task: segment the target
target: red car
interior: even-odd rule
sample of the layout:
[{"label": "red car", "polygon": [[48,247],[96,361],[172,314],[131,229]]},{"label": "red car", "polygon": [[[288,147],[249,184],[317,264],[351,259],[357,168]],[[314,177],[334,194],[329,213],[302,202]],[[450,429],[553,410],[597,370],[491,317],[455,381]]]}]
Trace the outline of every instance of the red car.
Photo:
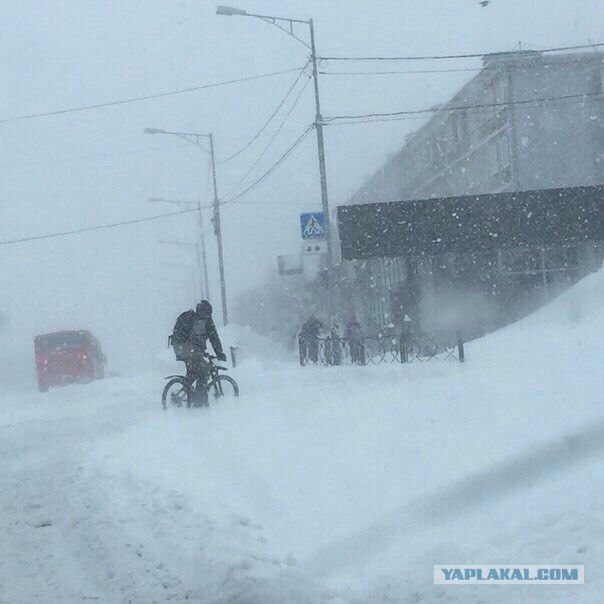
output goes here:
[{"label": "red car", "polygon": [[106,359],[102,351],[100,343],[89,331],[83,330],[63,331],[35,336],[35,357],[39,392],[45,392],[51,386],[90,381],[103,378]]}]

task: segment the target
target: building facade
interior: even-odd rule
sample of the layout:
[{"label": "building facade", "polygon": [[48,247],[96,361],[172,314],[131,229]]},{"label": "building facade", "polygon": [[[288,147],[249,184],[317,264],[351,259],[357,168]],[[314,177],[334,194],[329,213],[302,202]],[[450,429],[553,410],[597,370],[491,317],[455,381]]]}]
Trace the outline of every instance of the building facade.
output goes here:
[{"label": "building facade", "polygon": [[[359,204],[598,185],[604,184],[604,55],[597,53],[549,54],[530,51],[488,55],[483,58],[483,69],[448,102],[435,110],[433,117],[407,140],[402,148],[352,196],[348,203]],[[365,321],[375,329],[384,329],[400,321],[402,309],[417,306],[419,297],[423,300],[425,323],[431,314],[442,315],[446,310],[447,298],[455,297],[460,273],[473,285],[466,295],[474,300],[474,315],[480,315],[480,330],[490,329],[525,314],[596,267],[601,260],[601,244],[597,242],[569,246],[561,243],[544,248],[510,248],[487,254],[462,254],[365,260],[353,271],[362,272],[364,281],[356,279],[364,293]]]}]

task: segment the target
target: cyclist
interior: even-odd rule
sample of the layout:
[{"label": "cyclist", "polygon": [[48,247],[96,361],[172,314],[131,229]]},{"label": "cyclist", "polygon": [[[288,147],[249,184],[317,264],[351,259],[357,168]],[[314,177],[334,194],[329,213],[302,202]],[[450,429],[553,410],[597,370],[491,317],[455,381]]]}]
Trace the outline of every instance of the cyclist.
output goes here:
[{"label": "cyclist", "polygon": [[176,320],[171,340],[177,360],[185,362],[187,372],[186,376],[188,383],[193,384],[197,379],[197,386],[193,395],[199,405],[207,403],[207,392],[205,388],[209,375],[209,365],[205,357],[207,340],[211,343],[217,358],[222,361],[227,360],[214,322],[212,318],[212,307],[208,300],[203,300],[196,305],[196,309],[183,312]]}]

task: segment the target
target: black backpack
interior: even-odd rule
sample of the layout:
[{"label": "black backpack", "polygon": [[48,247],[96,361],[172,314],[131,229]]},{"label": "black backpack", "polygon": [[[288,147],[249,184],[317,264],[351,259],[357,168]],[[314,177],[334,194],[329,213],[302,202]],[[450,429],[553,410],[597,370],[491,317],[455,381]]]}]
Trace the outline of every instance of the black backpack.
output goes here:
[{"label": "black backpack", "polygon": [[193,310],[188,310],[180,314],[174,326],[172,336],[172,343],[181,343],[187,340],[191,331],[195,314]]},{"label": "black backpack", "polygon": [[174,326],[172,335],[169,340],[169,341],[173,348],[177,360],[182,361],[187,359],[183,355],[183,347],[189,337],[192,327],[195,314],[193,310],[182,312],[178,317]]}]

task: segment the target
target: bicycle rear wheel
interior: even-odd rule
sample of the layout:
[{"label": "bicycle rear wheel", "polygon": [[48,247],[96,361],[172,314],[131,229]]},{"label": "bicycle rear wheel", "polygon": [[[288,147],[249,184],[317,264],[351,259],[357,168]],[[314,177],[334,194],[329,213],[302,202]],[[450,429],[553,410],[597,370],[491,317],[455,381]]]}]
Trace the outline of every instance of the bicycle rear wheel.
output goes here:
[{"label": "bicycle rear wheel", "polygon": [[191,407],[192,392],[184,377],[176,377],[169,380],[164,388],[162,395],[162,406],[165,411],[169,407]]},{"label": "bicycle rear wheel", "polygon": [[219,375],[211,381],[208,387],[208,392],[213,394],[214,399],[217,400],[223,398],[233,398],[239,396],[239,387],[234,379],[227,375]]}]

